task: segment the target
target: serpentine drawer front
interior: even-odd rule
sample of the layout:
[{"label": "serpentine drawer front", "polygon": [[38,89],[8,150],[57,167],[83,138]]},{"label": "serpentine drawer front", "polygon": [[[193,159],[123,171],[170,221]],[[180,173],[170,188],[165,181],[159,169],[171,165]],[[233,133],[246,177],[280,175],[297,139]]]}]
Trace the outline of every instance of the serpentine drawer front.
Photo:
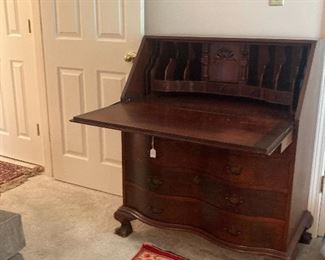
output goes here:
[{"label": "serpentine drawer front", "polygon": [[[176,141],[174,141],[160,139],[155,145],[157,152],[157,157],[154,159],[149,158],[146,151],[141,152],[137,151],[136,159],[128,161],[126,169],[129,173],[126,177],[126,181],[139,186],[143,189],[159,194],[198,199],[218,208],[231,212],[251,216],[256,216],[282,219],[286,218],[288,203],[288,194],[285,190],[276,192],[269,187],[268,177],[263,180],[264,171],[258,172],[259,169],[253,168],[254,164],[248,164],[242,160],[239,155],[230,155],[229,158],[216,148],[210,154],[215,156],[214,160],[206,156],[198,155],[206,148],[199,145],[194,145],[183,147],[185,149],[178,149],[183,146]],[[246,181],[246,187],[237,183],[233,180],[235,176],[238,177],[242,174],[255,171],[254,179],[248,179],[248,184]],[[202,158],[199,163],[208,166],[200,169],[198,165],[193,165],[194,158]],[[138,138],[137,143],[149,141],[144,136],[138,135],[132,139]],[[260,185],[257,189],[250,186],[251,182],[258,182],[265,185]],[[128,149],[127,153],[132,153],[132,145],[127,145]],[[283,173],[283,168],[279,168],[279,172],[282,177],[287,175]],[[176,157],[186,160],[177,164]],[[217,165],[221,166],[219,169],[221,173],[217,174],[212,169],[218,170]],[[220,178],[220,176],[231,175],[231,179]],[[251,162],[257,162],[258,158],[251,157]],[[230,166],[229,161],[234,161],[234,166]],[[169,154],[174,154],[173,159],[168,157]],[[275,159],[270,162],[275,163],[278,159]],[[229,171],[228,167],[236,168]],[[145,142],[141,147],[146,147]],[[283,181],[278,183],[283,186]],[[236,161],[232,159],[235,156]],[[250,158],[244,157],[246,160]]]},{"label": "serpentine drawer front", "polygon": [[294,259],[298,241],[309,243],[307,229],[312,225],[313,219],[307,209],[310,172],[306,172],[296,163],[297,139],[300,123],[300,115],[316,42],[310,40],[262,39],[242,39],[189,37],[145,36],[139,49],[120,101],[112,105],[74,117],[72,122],[118,130],[122,132],[123,204],[113,215],[122,224],[115,232],[124,238],[133,232],[131,221],[138,219],[148,224],[162,228],[171,228],[187,230],[203,236],[230,249],[288,260]]},{"label": "serpentine drawer front", "polygon": [[[147,217],[154,220],[163,221],[170,224],[174,224],[183,225],[196,228],[208,233],[212,233],[216,237],[223,240],[248,246],[268,247],[276,249],[280,249],[281,245],[281,237],[283,237],[284,225],[285,222],[276,220],[274,222],[261,218],[252,218],[229,213],[219,210],[212,206],[199,200],[167,196],[162,196],[140,189],[133,185],[126,185],[126,206],[135,209]],[[264,234],[268,234],[268,239],[263,238]]]},{"label": "serpentine drawer front", "polygon": [[[279,156],[276,152],[271,156],[256,155],[237,152],[230,152],[226,150],[202,145],[185,142],[159,138],[155,138],[155,148],[158,155],[153,159],[149,157],[149,153],[151,146],[151,137],[139,134],[130,134],[125,145],[129,148],[125,151],[128,156],[135,159],[126,161],[126,166],[132,174],[140,178],[145,172],[151,173],[162,171],[161,167],[165,168],[164,173],[168,175],[168,171],[181,172],[190,172],[204,175],[227,183],[242,187],[253,188],[260,190],[267,190],[283,192],[287,192],[290,179],[288,174],[291,166],[288,162],[288,158],[292,152],[293,145]],[[179,181],[190,182],[187,178]],[[133,146],[134,141],[138,146]],[[174,174],[176,178],[180,175]]]}]

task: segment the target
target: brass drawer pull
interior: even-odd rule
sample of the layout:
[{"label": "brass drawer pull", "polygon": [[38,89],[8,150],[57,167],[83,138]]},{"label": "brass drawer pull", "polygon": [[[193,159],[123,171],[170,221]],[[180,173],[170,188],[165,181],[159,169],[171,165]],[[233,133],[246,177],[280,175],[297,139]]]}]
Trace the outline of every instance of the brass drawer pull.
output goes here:
[{"label": "brass drawer pull", "polygon": [[243,168],[239,166],[235,166],[227,165],[226,168],[226,172],[229,174],[237,176],[241,175]]},{"label": "brass drawer pull", "polygon": [[148,181],[148,186],[149,190],[154,191],[156,191],[163,183],[163,181],[157,176],[151,176]]},{"label": "brass drawer pull", "polygon": [[156,214],[161,214],[165,211],[163,209],[152,206],[150,206],[150,209],[151,213]]},{"label": "brass drawer pull", "polygon": [[231,204],[236,206],[240,205],[244,203],[244,200],[240,197],[234,194],[233,195],[227,196],[226,195],[225,200]]},{"label": "brass drawer pull", "polygon": [[233,236],[239,237],[238,236],[242,233],[234,227],[229,227],[231,228],[224,228],[225,231],[229,234]]}]

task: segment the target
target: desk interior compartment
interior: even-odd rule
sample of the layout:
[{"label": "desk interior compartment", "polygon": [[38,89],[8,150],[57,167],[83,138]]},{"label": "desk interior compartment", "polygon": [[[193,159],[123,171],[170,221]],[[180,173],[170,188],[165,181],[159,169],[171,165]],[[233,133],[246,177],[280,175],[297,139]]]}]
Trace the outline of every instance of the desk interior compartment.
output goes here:
[{"label": "desk interior compartment", "polygon": [[299,111],[298,102],[305,85],[312,54],[312,41],[293,40],[221,39],[146,36],[143,40],[136,60],[121,98],[121,102],[100,110],[75,117],[72,121],[132,132],[214,146],[218,147],[271,155],[281,145],[284,151],[290,144],[291,137],[294,133],[296,116]]}]

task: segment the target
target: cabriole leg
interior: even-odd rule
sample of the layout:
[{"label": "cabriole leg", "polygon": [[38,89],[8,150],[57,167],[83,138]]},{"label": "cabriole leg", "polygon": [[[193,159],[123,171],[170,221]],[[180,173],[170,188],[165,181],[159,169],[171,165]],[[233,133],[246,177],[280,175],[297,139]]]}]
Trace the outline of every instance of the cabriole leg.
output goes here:
[{"label": "cabriole leg", "polygon": [[310,244],[312,239],[312,234],[308,232],[305,229],[301,236],[299,242],[299,243],[306,244]]},{"label": "cabriole leg", "polygon": [[121,226],[120,227],[115,229],[115,234],[116,234],[122,237],[126,237],[130,235],[133,231],[132,224],[131,226],[131,221],[135,219],[136,218],[127,212],[122,208],[119,208],[114,214],[115,219],[118,220],[121,224]]}]

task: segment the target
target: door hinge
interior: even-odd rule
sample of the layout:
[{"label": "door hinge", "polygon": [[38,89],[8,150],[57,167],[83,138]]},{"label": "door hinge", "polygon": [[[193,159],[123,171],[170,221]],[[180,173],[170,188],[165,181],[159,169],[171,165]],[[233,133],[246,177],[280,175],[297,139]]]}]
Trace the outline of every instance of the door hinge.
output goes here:
[{"label": "door hinge", "polygon": [[31,21],[32,20],[28,19],[28,29],[29,33],[32,33],[31,25]]},{"label": "door hinge", "polygon": [[325,182],[324,184],[325,180],[325,176],[324,174],[321,178],[321,185],[320,192],[323,193],[324,193],[324,188]]},{"label": "door hinge", "polygon": [[36,124],[37,134],[37,136],[40,136],[40,125],[38,124]]}]

